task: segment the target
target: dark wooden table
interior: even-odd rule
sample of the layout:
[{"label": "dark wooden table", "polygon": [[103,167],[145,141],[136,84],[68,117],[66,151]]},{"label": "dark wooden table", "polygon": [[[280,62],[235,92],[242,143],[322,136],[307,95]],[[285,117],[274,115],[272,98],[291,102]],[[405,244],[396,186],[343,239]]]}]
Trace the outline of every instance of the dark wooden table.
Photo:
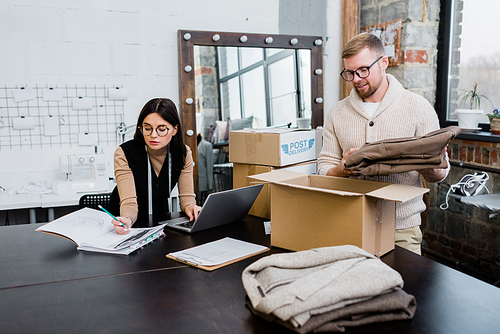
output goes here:
[{"label": "dark wooden table", "polygon": [[[245,291],[241,282],[241,274],[245,267],[261,257],[285,251],[274,247],[268,252],[210,272],[183,265],[164,257],[168,253],[219,239],[227,236],[268,246],[270,237],[265,235],[262,220],[249,216],[244,221],[189,235],[166,228],[167,236],[128,256],[112,255],[77,251],[75,245],[68,240],[34,231],[39,225],[6,226],[0,228],[0,310],[0,333],[294,333],[278,325],[253,316],[244,304]],[[381,259],[401,274],[405,282],[404,290],[416,297],[418,307],[413,320],[389,322],[347,329],[346,333],[500,333],[500,289],[430,260],[397,247]]]}]

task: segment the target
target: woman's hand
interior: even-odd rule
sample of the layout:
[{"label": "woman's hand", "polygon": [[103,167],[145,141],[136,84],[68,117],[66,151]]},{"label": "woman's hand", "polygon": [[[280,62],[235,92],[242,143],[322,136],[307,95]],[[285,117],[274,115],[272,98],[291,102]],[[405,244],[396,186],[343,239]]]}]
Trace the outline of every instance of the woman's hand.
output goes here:
[{"label": "woman's hand", "polygon": [[128,234],[132,225],[132,222],[130,218],[126,217],[118,217],[116,218],[120,220],[118,221],[114,220],[113,218],[112,223],[117,234]]},{"label": "woman's hand", "polygon": [[185,207],[185,212],[188,216],[190,219],[190,221],[196,220],[200,211],[201,211],[201,207],[197,205],[189,205]]}]

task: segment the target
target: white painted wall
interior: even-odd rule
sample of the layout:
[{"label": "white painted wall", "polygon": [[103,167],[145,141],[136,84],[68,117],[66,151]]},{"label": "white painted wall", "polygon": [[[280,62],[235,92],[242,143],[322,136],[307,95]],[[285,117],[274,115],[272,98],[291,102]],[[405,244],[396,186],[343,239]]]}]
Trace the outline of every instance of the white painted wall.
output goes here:
[{"label": "white painted wall", "polygon": [[[182,29],[259,33],[279,33],[279,0],[256,0],[248,1],[226,0],[184,0],[180,1],[166,0],[113,0],[109,1],[95,0],[78,1],[60,0],[1,0],[0,7],[0,73],[3,82],[0,88],[17,86],[118,85],[128,89],[129,96],[125,104],[125,121],[127,125],[133,125],[142,106],[152,97],[169,97],[178,103],[177,30]],[[0,150],[0,185],[8,189],[34,181],[46,179],[50,181],[64,177],[57,172],[59,154],[93,153],[94,147],[81,147],[69,151],[62,149],[26,150],[16,151]],[[338,99],[338,88],[340,24],[340,0],[326,0],[327,4],[327,30],[324,35],[329,38],[324,45],[324,89],[325,113]],[[100,148],[111,158],[116,145]],[[110,177],[112,174],[112,165],[110,161]]]},{"label": "white painted wall", "polygon": [[186,29],[278,33],[278,0],[235,1],[231,0],[217,1],[190,0],[176,1],[153,0],[139,1],[132,0],[112,1],[91,0],[81,1],[44,0],[3,0],[0,6],[0,35],[1,49],[8,52],[0,52],[0,74],[5,84],[31,85],[38,84],[66,85],[123,84],[129,91],[130,95],[126,105],[127,123],[135,122],[138,113],[145,102],[151,98],[161,96],[178,100],[177,61],[177,29]]},{"label": "white painted wall", "polygon": [[324,111],[325,115],[339,100],[340,96],[340,83],[341,61],[342,37],[341,33],[342,29],[341,22],[341,0],[328,0],[327,3],[326,15],[327,19],[326,24],[325,42],[323,50],[323,58],[324,76],[323,80],[324,86]]}]

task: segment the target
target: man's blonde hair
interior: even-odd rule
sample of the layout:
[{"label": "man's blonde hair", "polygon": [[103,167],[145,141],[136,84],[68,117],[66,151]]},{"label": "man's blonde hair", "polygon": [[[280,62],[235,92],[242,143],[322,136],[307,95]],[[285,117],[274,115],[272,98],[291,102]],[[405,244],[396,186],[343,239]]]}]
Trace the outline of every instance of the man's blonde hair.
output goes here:
[{"label": "man's blonde hair", "polygon": [[352,39],[347,42],[343,48],[342,53],[342,59],[350,58],[354,56],[367,47],[375,56],[380,56],[385,55],[385,50],[382,41],[376,36],[370,33],[362,33],[352,38]]}]

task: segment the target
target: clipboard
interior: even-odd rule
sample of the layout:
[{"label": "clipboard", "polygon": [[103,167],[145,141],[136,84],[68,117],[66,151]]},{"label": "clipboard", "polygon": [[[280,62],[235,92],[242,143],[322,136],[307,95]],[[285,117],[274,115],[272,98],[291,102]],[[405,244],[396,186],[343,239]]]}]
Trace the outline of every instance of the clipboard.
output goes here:
[{"label": "clipboard", "polygon": [[[208,271],[212,271],[248,258],[268,251],[271,248],[263,246],[242,241],[230,238],[224,238],[222,239],[205,244],[186,249],[182,251],[167,254],[166,257],[175,261]],[[227,258],[225,261],[211,265],[204,262],[196,257],[196,252],[200,252],[209,257],[213,254],[217,253],[217,255],[224,253],[224,249],[228,242],[233,244],[231,250],[224,254]],[[240,244],[246,248],[243,250],[238,250],[234,245]],[[209,262],[217,259],[213,258],[206,258],[206,261]],[[240,255],[236,255],[239,251]]]}]

